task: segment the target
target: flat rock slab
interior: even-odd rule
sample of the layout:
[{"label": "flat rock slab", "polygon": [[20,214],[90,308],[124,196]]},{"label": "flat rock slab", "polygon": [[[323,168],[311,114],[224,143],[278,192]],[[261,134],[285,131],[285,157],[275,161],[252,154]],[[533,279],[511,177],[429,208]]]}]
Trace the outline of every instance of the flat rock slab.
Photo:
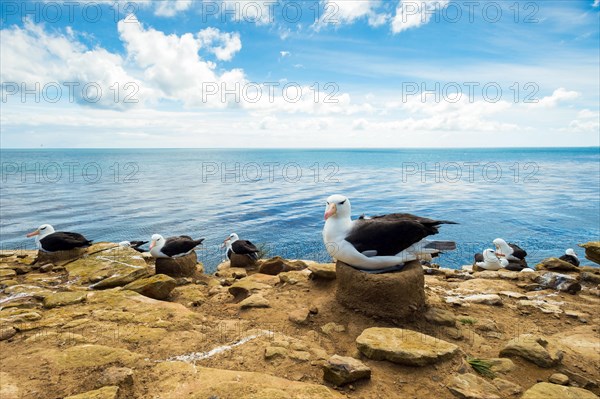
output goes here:
[{"label": "flat rock slab", "polygon": [[55,308],[55,307],[71,305],[83,302],[87,299],[87,292],[59,292],[48,295],[44,299],[44,307],[47,308]]},{"label": "flat rock slab", "polygon": [[543,260],[535,266],[535,269],[539,271],[541,270],[560,271],[568,271],[579,272],[579,267],[555,257],[550,257],[552,258],[547,258]]},{"label": "flat rock slab", "polygon": [[169,276],[162,274],[158,274],[153,276],[137,280],[125,286],[124,289],[130,290],[154,299],[161,300],[168,298],[171,292],[177,286],[176,280]]},{"label": "flat rock slab", "polygon": [[336,265],[337,284],[336,299],[342,305],[350,309],[358,311],[369,316],[375,316],[396,319],[402,319],[413,316],[425,308],[424,276],[422,266],[416,261],[406,263],[401,271],[392,273],[376,274],[365,273],[338,261]]},{"label": "flat rock slab", "polygon": [[375,327],[364,330],[356,340],[357,348],[367,357],[374,360],[387,360],[396,363],[412,366],[423,366],[445,360],[450,358],[458,352],[459,347],[451,343],[420,333],[411,330],[396,328],[386,328]]},{"label": "flat rock slab", "polygon": [[40,250],[38,253],[36,263],[42,265],[48,263],[59,264],[73,260],[81,257],[87,252],[86,248],[79,248],[75,249],[66,251],[46,252]]},{"label": "flat rock slab", "polygon": [[600,265],[600,241],[595,241],[597,242],[590,242],[583,244],[579,244],[579,246],[585,249],[585,257],[590,260]]},{"label": "flat rock slab", "polygon": [[99,389],[71,396],[66,397],[65,399],[116,399],[119,389],[117,386],[108,386]]},{"label": "flat rock slab", "polygon": [[311,264],[308,268],[312,273],[311,277],[315,279],[332,280],[336,279],[336,268],[335,264],[331,263],[325,264],[320,264],[316,263],[315,264]]},{"label": "flat rock slab", "polygon": [[560,363],[564,354],[559,350],[545,338],[539,335],[527,334],[523,334],[511,340],[510,340],[500,352],[500,356],[519,356],[544,368],[550,368]]},{"label": "flat rock slab", "polygon": [[337,355],[333,355],[326,363],[323,368],[324,372],[324,380],[332,383],[338,386],[350,383],[362,379],[371,378],[371,369],[360,361],[351,357],[344,357]]},{"label": "flat rock slab", "polygon": [[448,385],[448,388],[452,394],[461,399],[502,399],[499,390],[493,385],[482,378],[468,372],[467,374],[457,375],[453,377]]},{"label": "flat rock slab", "polygon": [[227,399],[231,398],[280,399],[286,398],[309,399],[340,399],[346,396],[322,385],[304,382],[293,381],[263,373],[206,368],[178,362],[165,362],[156,366],[154,370],[156,377],[149,384],[150,391],[162,399],[201,399],[216,398]]},{"label": "flat rock slab", "polygon": [[568,387],[550,383],[542,382],[535,385],[526,391],[520,399],[598,399],[598,396],[591,392],[582,388]]}]

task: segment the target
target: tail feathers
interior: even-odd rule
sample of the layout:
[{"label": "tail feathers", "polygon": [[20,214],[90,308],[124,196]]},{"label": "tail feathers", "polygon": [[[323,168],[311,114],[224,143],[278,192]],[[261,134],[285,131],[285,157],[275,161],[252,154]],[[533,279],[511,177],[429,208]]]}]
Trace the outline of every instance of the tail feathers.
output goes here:
[{"label": "tail feathers", "polygon": [[194,240],[195,245],[201,245],[202,243],[205,239],[206,238],[200,238],[202,239]]}]

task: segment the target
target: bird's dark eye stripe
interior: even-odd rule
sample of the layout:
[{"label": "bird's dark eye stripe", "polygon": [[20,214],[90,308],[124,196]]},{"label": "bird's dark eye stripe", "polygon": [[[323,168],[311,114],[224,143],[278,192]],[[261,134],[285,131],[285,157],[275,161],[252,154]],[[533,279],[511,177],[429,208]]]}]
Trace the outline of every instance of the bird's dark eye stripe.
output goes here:
[{"label": "bird's dark eye stripe", "polygon": [[340,205],[342,205],[347,201],[345,200],[341,202],[340,201]]}]

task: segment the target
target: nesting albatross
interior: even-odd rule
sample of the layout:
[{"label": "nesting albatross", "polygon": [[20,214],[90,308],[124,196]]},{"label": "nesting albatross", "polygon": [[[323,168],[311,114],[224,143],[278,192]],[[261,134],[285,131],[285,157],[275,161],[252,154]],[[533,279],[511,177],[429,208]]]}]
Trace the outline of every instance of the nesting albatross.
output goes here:
[{"label": "nesting albatross", "polygon": [[560,256],[559,259],[564,261],[570,263],[575,266],[579,266],[580,264],[578,257],[572,248],[570,248],[566,250],[564,255]]},{"label": "nesting albatross", "polygon": [[87,240],[84,236],[78,233],[66,232],[56,232],[52,226],[48,224],[43,224],[36,230],[26,235],[28,237],[36,236],[36,243],[39,249],[45,252],[67,251],[79,248],[84,248],[88,247],[92,244],[92,240]]},{"label": "nesting albatross", "polygon": [[159,234],[155,234],[151,237],[150,250],[150,254],[156,258],[173,258],[185,256],[190,253],[205,240],[203,238],[196,240],[187,235],[165,238]]},{"label": "nesting albatross", "polygon": [[247,240],[241,240],[236,233],[232,233],[224,240],[223,244],[226,248],[226,254],[228,259],[231,259],[232,254],[245,255],[254,260],[257,260],[258,258],[259,249],[251,242]]},{"label": "nesting albatross", "polygon": [[402,265],[406,262],[417,259],[423,255],[437,253],[441,250],[448,250],[455,249],[455,243],[447,241],[425,241],[426,236],[437,234],[439,224],[456,224],[455,222],[440,220],[435,220],[404,213],[400,213],[362,218],[355,220],[351,220],[351,207],[349,199],[342,195],[333,195],[328,198],[324,217],[326,221],[323,231],[323,237],[328,253],[334,258],[359,269],[376,270]]}]

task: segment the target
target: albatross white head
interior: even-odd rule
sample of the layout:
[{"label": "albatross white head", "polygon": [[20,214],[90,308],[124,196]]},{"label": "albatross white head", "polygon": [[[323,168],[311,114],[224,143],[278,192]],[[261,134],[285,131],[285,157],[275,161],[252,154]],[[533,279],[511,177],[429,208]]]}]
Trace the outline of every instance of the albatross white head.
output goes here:
[{"label": "albatross white head", "polygon": [[565,251],[566,256],[567,255],[569,255],[577,259],[578,259],[578,257],[572,248],[570,248]]},{"label": "albatross white head", "polygon": [[326,203],[326,210],[324,215],[324,219],[327,220],[332,217],[342,219],[350,218],[351,212],[351,206],[350,202],[348,198],[342,195],[336,194],[328,197]]},{"label": "albatross white head", "polygon": [[328,197],[326,203],[326,208],[324,216],[325,222],[323,233],[324,242],[328,248],[330,244],[344,239],[353,226],[353,222],[351,219],[351,205],[348,198],[342,195],[336,194]]},{"label": "albatross white head", "polygon": [[153,256],[158,257],[160,254],[160,252],[165,243],[165,240],[163,236],[159,234],[153,234],[151,238],[151,242],[149,246],[150,252]]},{"label": "albatross white head", "polygon": [[238,240],[239,240],[239,236],[235,233],[231,233],[223,242],[223,243],[221,246],[221,248],[225,248],[229,249],[231,247],[232,243]]},{"label": "albatross white head", "polygon": [[32,237],[36,236],[36,243],[39,249],[40,247],[41,249],[40,240],[51,234],[55,232],[54,228],[50,225],[48,224],[44,224],[39,227],[39,228],[32,232],[27,234],[26,237]]},{"label": "albatross white head", "polygon": [[504,256],[512,254],[512,250],[508,245],[505,240],[501,238],[498,238],[492,241],[496,248],[496,256]]}]

